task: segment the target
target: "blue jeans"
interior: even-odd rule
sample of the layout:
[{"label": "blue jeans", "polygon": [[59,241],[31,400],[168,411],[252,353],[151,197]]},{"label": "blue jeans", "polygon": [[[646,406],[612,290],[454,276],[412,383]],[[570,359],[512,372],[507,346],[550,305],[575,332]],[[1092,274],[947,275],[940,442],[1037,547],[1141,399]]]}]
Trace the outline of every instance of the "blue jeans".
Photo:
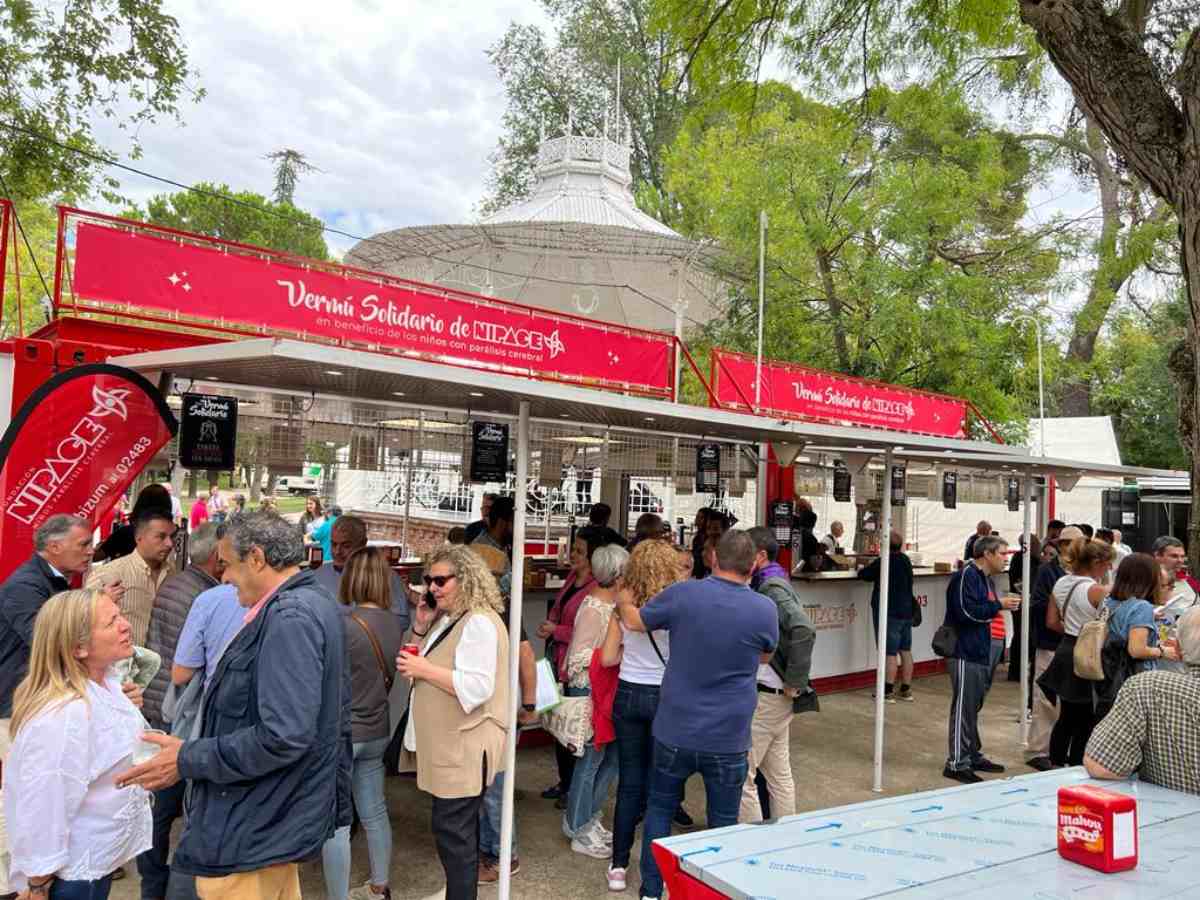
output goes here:
[{"label": "blue jeans", "polygon": [[[595,818],[602,808],[610,788],[617,775],[618,761],[615,749],[611,743],[597,750],[593,741],[589,741],[582,757],[577,759],[567,797],[564,818],[567,830],[573,835]],[[567,696],[589,696],[590,688],[568,688],[564,691]]]},{"label": "blue jeans", "polygon": [[[496,776],[491,785],[485,790],[479,816],[479,849],[481,857],[487,862],[494,863],[499,862],[500,852],[503,796],[506,772],[501,771]],[[514,803],[514,809],[511,858],[516,859],[519,855],[518,851],[515,809]]]},{"label": "blue jeans", "polygon": [[747,751],[732,753],[713,753],[673,747],[655,739],[647,810],[643,833],[641,857],[642,888],[640,892],[643,897],[660,898],[663,891],[663,881],[651,849],[654,840],[669,836],[673,816],[683,797],[687,779],[698,772],[703,779],[706,793],[707,825],[709,829],[731,826],[737,823],[743,786],[748,775]]},{"label": "blue jeans", "polygon": [[649,786],[649,777],[653,756],[652,724],[659,704],[660,686],[637,684],[620,680],[614,701],[613,715],[619,770],[616,804],[614,814],[612,867],[627,869],[638,823],[645,815]]},{"label": "blue jeans", "polygon": [[[384,772],[383,755],[390,741],[389,736],[353,745],[352,789],[354,804],[366,836],[369,859],[371,884],[388,885],[392,848],[392,831],[384,794]],[[349,889],[350,868],[351,864],[349,826],[339,827],[322,848],[322,860],[328,899],[333,900],[345,900]]]},{"label": "blue jeans", "polygon": [[94,881],[68,881],[56,880],[51,886],[49,893],[49,900],[107,900],[111,886],[111,875]]}]

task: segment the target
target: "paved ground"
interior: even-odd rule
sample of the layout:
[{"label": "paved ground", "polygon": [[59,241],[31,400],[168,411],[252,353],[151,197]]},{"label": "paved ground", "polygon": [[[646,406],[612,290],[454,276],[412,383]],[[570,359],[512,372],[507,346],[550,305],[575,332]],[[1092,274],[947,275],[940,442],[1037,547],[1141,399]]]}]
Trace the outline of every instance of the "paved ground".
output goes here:
[{"label": "paved ground", "polygon": [[[521,872],[513,881],[513,896],[527,900],[576,900],[614,896],[635,897],[639,882],[636,870],[637,843],[626,895],[609,895],[605,880],[606,862],[573,854],[560,830],[561,814],[538,794],[555,779],[553,753],[548,747],[519,752],[516,796]],[[876,798],[871,790],[873,741],[871,696],[868,690],[821,697],[821,713],[798,716],[792,730],[792,762],[801,812]],[[951,785],[941,775],[945,754],[950,681],[945,676],[920,680],[915,687],[916,702],[887,705],[888,729],[885,762],[885,797]],[[388,779],[388,799],[395,840],[391,886],[395,900],[418,900],[438,890],[443,882],[429,830],[430,803],[410,779]],[[1018,775],[1032,771],[1023,766],[1016,717],[1019,692],[1016,684],[998,680],[980,719],[985,753]],[[305,897],[325,897],[319,861],[301,867]],[[361,834],[355,839],[352,883],[362,883],[368,875],[365,842]],[[697,821],[703,821],[704,798],[701,781],[695,778],[689,783],[686,805]],[[136,873],[130,865],[130,877],[114,885],[114,900],[138,898]],[[495,887],[480,890],[482,900],[496,896]],[[611,825],[611,803],[605,821]]]}]

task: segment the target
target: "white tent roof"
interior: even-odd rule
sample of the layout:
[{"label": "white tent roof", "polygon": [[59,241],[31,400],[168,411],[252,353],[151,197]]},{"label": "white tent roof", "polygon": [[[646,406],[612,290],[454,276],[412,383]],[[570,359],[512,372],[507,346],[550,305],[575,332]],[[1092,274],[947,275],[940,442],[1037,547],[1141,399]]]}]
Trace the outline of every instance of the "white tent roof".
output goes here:
[{"label": "white tent roof", "polygon": [[[1120,466],[1122,462],[1118,443],[1111,417],[1105,416],[1046,418],[1045,423],[1045,456],[1054,457],[1112,466]],[[1036,418],[1030,421],[1029,434],[1032,455],[1043,456],[1041,444],[1041,420]]]}]

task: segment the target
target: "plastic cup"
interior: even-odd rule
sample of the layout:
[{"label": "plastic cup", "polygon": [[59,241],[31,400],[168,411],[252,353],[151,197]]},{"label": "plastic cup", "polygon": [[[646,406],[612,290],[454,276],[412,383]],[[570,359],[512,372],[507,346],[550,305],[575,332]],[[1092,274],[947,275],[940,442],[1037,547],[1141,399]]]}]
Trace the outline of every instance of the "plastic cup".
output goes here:
[{"label": "plastic cup", "polygon": [[[140,765],[148,761],[163,749],[160,745],[140,738],[135,744],[132,753],[132,760],[134,765]],[[157,729],[144,729],[143,734],[152,734],[165,736],[167,732]]]},{"label": "plastic cup", "polygon": [[413,656],[419,656],[420,652],[420,648],[418,644],[412,643],[414,644],[406,644],[401,648],[403,652]]}]

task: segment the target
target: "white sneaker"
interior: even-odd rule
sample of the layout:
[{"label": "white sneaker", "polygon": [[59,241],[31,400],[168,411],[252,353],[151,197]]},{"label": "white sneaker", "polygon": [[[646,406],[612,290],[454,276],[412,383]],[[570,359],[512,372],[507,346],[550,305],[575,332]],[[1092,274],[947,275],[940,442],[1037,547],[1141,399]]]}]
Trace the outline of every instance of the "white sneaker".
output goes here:
[{"label": "white sneaker", "polygon": [[593,826],[602,838],[604,842],[611,845],[613,838],[613,833],[604,827],[598,818],[593,821]]},{"label": "white sneaker", "polygon": [[571,849],[575,852],[594,858],[607,860],[611,858],[611,848],[602,841],[595,829],[581,829],[571,843]]},{"label": "white sneaker", "polygon": [[384,897],[390,899],[390,892],[386,888],[384,893],[377,893],[372,889],[371,882],[369,881],[362,886],[351,889],[347,895],[348,900],[383,900]]},{"label": "white sneaker", "polygon": [[610,867],[607,871],[607,882],[609,890],[615,892],[625,891],[627,886],[626,875],[626,869]]}]

